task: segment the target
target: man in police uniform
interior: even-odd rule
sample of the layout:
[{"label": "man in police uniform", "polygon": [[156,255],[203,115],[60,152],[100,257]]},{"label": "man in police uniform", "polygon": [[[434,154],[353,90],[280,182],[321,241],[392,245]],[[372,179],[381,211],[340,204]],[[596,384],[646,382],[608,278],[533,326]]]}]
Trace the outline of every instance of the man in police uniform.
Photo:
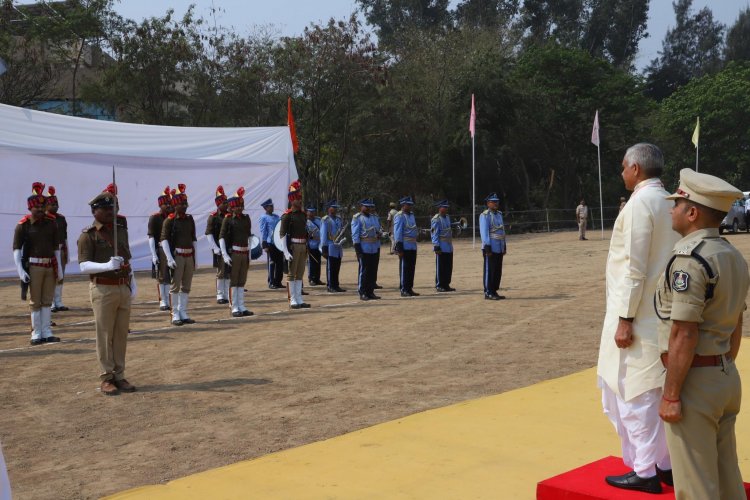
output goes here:
[{"label": "man in police uniform", "polygon": [[288,284],[290,309],[310,308],[309,304],[304,303],[302,296],[302,287],[308,248],[308,237],[306,216],[302,210],[302,201],[301,186],[298,180],[290,184],[288,198],[291,206],[282,216],[280,222],[280,237],[286,241],[285,256],[288,262]]},{"label": "man in police uniform", "polygon": [[506,252],[506,246],[504,226],[502,214],[498,209],[499,203],[499,198],[495,192],[484,198],[488,208],[481,213],[479,220],[480,232],[483,249],[484,262],[483,279],[485,300],[501,300],[506,298],[498,293],[502,276],[503,259]]},{"label": "man in police uniform", "polygon": [[47,216],[54,219],[58,230],[58,235],[60,254],[60,264],[61,273],[55,289],[51,312],[66,311],[70,309],[63,304],[62,297],[62,293],[65,268],[69,260],[69,255],[67,237],[67,222],[65,217],[58,212],[59,204],[54,186],[48,186],[47,190],[46,203]]},{"label": "man in police uniform", "polygon": [[358,291],[361,300],[381,299],[374,292],[376,282],[380,248],[380,222],[377,216],[370,214],[370,210],[376,206],[371,199],[362,199],[360,203],[360,212],[354,215],[351,222],[352,240],[359,263],[358,282]]},{"label": "man in police uniform", "polygon": [[[222,225],[228,213],[228,205],[223,186],[219,185],[216,190],[215,199],[217,210],[208,215],[205,233],[206,237],[213,254],[213,267],[217,269],[216,278],[216,298],[217,304],[229,304],[229,296],[230,280],[225,268],[225,261],[218,243]],[[244,209],[244,199],[242,205]]]},{"label": "man in police uniform", "polygon": [[244,302],[244,287],[247,280],[250,252],[251,223],[249,215],[243,213],[244,207],[244,188],[240,186],[233,196],[228,199],[229,212],[223,220],[219,236],[219,244],[223,262],[230,272],[230,278],[229,282],[231,302],[231,312],[233,317],[253,316],[253,313],[246,308]]},{"label": "man in police uniform", "polygon": [[261,204],[265,212],[261,217],[259,222],[261,235],[261,245],[267,256],[268,274],[268,287],[271,289],[277,289],[284,288],[282,283],[283,273],[284,254],[273,244],[273,236],[276,225],[279,223],[280,217],[273,213],[274,207],[272,200],[269,198]]},{"label": "man in police uniform", "polygon": [[51,334],[51,308],[57,282],[62,280],[62,271],[58,228],[53,217],[45,213],[46,200],[43,194],[44,184],[35,181],[32,186],[32,194],[27,200],[27,206],[30,213],[19,221],[15,229],[13,244],[13,255],[19,277],[23,283],[28,283],[32,328],[31,345],[35,346],[47,342],[60,342],[59,338]]},{"label": "man in police uniform", "polygon": [[668,199],[675,200],[672,216],[672,228],[684,237],[675,245],[673,253],[657,286],[654,304],[661,321],[659,328],[659,345],[666,374],[659,414],[666,424],[667,442],[671,457],[676,499],[746,499],[736,453],[735,424],[741,401],[740,378],[734,361],[738,353],[742,334],[742,317],[750,281],[748,267],[742,254],[719,235],[718,227],[735,200],[742,197],[742,192],[719,178],[684,168],[680,174],[680,187]]},{"label": "man in police uniform", "polygon": [[306,208],[307,223],[306,224],[308,235],[308,281],[311,286],[325,285],[320,281],[321,261],[321,228],[322,222],[320,218],[316,216],[317,208],[311,205]]},{"label": "man in police uniform", "polygon": [[321,232],[321,240],[320,244],[322,256],[326,259],[327,289],[328,293],[339,293],[347,291],[340,287],[339,276],[340,269],[343,256],[343,249],[341,242],[343,236],[344,224],[342,219],[337,214],[337,210],[339,206],[335,200],[328,203],[327,215],[322,218]]},{"label": "man in police uniform", "polygon": [[588,214],[588,208],[585,199],[581,199],[580,204],[576,208],[576,221],[579,228],[579,240],[587,240],[586,235],[587,222]]},{"label": "man in police uniform", "polygon": [[173,210],[171,204],[171,192],[168,185],[162,192],[157,199],[157,204],[160,210],[154,213],[149,217],[147,234],[148,238],[152,261],[152,274],[157,282],[157,288],[160,304],[160,311],[166,311],[170,310],[170,302],[169,298],[170,280],[166,257],[160,243],[163,224],[167,217]]},{"label": "man in police uniform", "polygon": [[[113,229],[115,197],[110,193],[104,192],[89,202],[96,222],[84,229],[78,241],[78,255],[81,272],[90,275],[90,297],[95,318],[97,354],[101,369],[101,394],[109,396],[117,395],[121,392],[132,392],[137,389],[125,379],[125,359],[132,298],[136,296],[136,283],[129,262],[131,256],[129,246],[127,229],[120,225]],[[116,239],[117,251],[115,255],[115,229],[117,233]]]},{"label": "man in police uniform", "polygon": [[407,196],[400,199],[401,211],[397,212],[394,218],[393,231],[395,242],[395,250],[399,257],[399,266],[400,288],[401,298],[421,295],[413,291],[415,270],[417,257],[417,236],[418,230],[412,210],[414,203],[411,197]]},{"label": "man in police uniform", "polygon": [[194,219],[186,211],[188,207],[188,199],[185,191],[187,187],[183,184],[179,184],[172,198],[174,212],[169,215],[163,224],[160,244],[166,256],[167,264],[172,271],[170,294],[172,299],[172,324],[176,326],[195,323],[188,315],[188,299],[195,267],[195,255],[196,231]]},{"label": "man in police uniform", "polygon": [[456,290],[450,286],[452,277],[453,259],[452,230],[450,219],[447,213],[449,206],[448,200],[442,200],[434,204],[438,209],[438,213],[431,220],[431,239],[436,257],[436,265],[435,284],[437,292],[451,292]]}]

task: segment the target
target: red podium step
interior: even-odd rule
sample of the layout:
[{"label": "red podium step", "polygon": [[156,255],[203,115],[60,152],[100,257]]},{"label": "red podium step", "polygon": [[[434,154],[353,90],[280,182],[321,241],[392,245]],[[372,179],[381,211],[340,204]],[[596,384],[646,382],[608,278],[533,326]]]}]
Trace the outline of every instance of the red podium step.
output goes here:
[{"label": "red podium step", "polygon": [[[537,486],[537,500],[639,500],[674,499],[673,488],[663,485],[663,493],[659,495],[620,489],[609,485],[604,481],[605,476],[625,474],[630,470],[619,457],[610,456],[539,482]],[[745,483],[746,494],[750,499],[750,484]]]}]

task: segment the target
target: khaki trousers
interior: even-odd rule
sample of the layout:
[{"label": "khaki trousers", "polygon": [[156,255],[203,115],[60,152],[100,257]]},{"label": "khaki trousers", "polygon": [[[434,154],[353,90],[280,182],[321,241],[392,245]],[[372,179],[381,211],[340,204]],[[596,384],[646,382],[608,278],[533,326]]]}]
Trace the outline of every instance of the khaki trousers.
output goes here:
[{"label": "khaki trousers", "polygon": [[725,362],[723,367],[696,367],[690,369],[682,387],[681,396],[683,418],[679,423],[665,423],[667,441],[672,463],[676,500],[697,499],[746,500],[736,450],[735,424],[741,401],[741,387],[739,375],[734,362]]},{"label": "khaki trousers", "polygon": [[288,278],[289,281],[293,281],[302,280],[304,276],[307,257],[307,245],[303,243],[291,243],[290,253],[292,254],[292,260],[288,265],[289,269]]},{"label": "khaki trousers", "polygon": [[246,283],[249,263],[249,253],[238,253],[234,252],[231,254],[232,264],[230,278],[230,287],[244,287]]},{"label": "khaki trousers", "polygon": [[225,263],[221,255],[217,256],[215,256],[216,258],[216,265],[217,263],[216,272],[216,279],[227,279],[224,274],[225,272]]},{"label": "khaki trousers", "polygon": [[586,234],[587,219],[585,217],[584,219],[580,219],[578,223],[579,231],[579,238],[585,238]]},{"label": "khaki trousers", "polygon": [[131,306],[130,289],[127,285],[105,285],[90,283],[90,296],[95,319],[97,353],[102,372],[100,376],[101,380],[122,380],[124,376],[126,349]]},{"label": "khaki trousers", "polygon": [[157,253],[159,260],[159,264],[157,268],[157,279],[158,283],[166,285],[170,285],[169,273],[166,256],[161,246],[157,244]]},{"label": "khaki trousers", "polygon": [[54,269],[51,267],[46,267],[30,265],[29,270],[30,281],[29,284],[29,303],[31,310],[38,310],[44,307],[51,307],[54,298],[55,286],[56,286]]},{"label": "khaki trousers", "polygon": [[194,259],[192,255],[186,257],[179,254],[176,254],[174,258],[176,265],[175,269],[172,272],[172,280],[170,289],[170,293],[189,293],[195,268]]}]

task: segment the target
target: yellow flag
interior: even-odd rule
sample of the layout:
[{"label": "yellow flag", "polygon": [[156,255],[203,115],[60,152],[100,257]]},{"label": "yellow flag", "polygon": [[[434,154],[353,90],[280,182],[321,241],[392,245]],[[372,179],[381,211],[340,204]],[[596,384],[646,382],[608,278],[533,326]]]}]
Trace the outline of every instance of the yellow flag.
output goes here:
[{"label": "yellow flag", "polygon": [[698,148],[699,141],[700,127],[700,123],[699,118],[698,116],[695,129],[692,136],[692,143],[696,146],[694,147]]}]

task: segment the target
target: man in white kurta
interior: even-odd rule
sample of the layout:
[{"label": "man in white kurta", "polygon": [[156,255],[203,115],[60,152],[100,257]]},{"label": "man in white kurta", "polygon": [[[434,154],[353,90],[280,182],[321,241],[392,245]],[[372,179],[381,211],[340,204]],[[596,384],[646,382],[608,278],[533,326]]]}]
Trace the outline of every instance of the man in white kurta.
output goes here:
[{"label": "man in white kurta", "polygon": [[634,471],[623,476],[609,476],[606,481],[613,486],[656,493],[662,491],[656,470],[671,471],[663,425],[658,415],[658,411],[664,379],[664,369],[660,361],[657,337],[657,318],[652,304],[657,279],[665,267],[671,251],[680,236],[671,229],[670,203],[665,197],[669,195],[659,179],[663,168],[663,157],[658,147],[648,144],[637,144],[627,150],[623,163],[623,178],[625,185],[633,194],[615,221],[606,266],[606,312],[602,332],[597,372],[605,413],[613,423],[621,440],[623,460]]}]

